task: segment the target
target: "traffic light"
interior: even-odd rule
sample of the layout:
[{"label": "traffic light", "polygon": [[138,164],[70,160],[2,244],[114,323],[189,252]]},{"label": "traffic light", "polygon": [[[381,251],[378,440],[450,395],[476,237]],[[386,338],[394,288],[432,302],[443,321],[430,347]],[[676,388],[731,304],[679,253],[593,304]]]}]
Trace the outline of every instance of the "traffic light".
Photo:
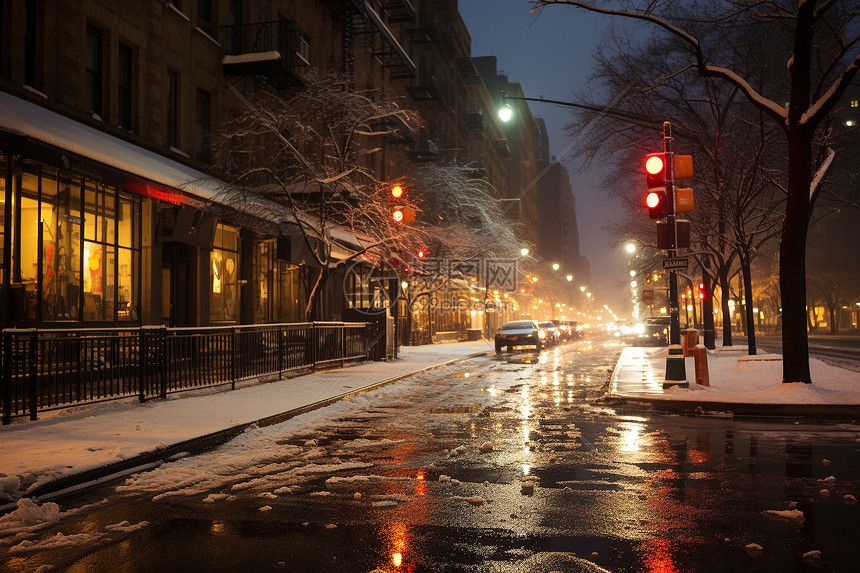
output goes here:
[{"label": "traffic light", "polygon": [[[391,215],[392,220],[396,223],[403,223],[414,222],[416,213],[414,208],[395,204],[392,206]],[[390,196],[393,201],[403,201],[405,198],[405,189],[400,185],[393,185],[390,190]]]},{"label": "traffic light", "polygon": [[667,199],[665,189],[658,189],[650,189],[645,198],[645,204],[648,209],[649,217],[653,219],[661,219],[667,216]]},{"label": "traffic light", "polygon": [[666,154],[661,152],[648,154],[645,161],[645,167],[647,178],[647,193],[645,197],[645,203],[649,213],[649,217],[653,219],[661,219],[667,216],[668,212],[666,189]]},{"label": "traffic light", "polygon": [[421,249],[418,250],[416,254],[419,259],[423,259],[426,257],[427,253],[426,249],[421,248]]},{"label": "traffic light", "polygon": [[698,286],[698,299],[702,301],[704,301],[707,295],[704,282],[700,282]]},{"label": "traffic light", "polygon": [[666,167],[666,154],[665,152],[647,154],[645,162],[645,167],[647,175],[647,189],[651,189],[659,187],[665,187],[667,178]]}]

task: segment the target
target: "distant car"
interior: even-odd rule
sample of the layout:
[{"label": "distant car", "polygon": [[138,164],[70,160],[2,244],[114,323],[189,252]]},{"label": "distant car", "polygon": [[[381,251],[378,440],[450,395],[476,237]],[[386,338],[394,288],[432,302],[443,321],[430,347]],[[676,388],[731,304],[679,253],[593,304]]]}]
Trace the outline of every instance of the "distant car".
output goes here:
[{"label": "distant car", "polygon": [[669,343],[669,336],[670,316],[653,316],[645,319],[633,329],[632,345],[636,346],[667,346]]},{"label": "distant car", "polygon": [[577,328],[577,321],[559,320],[554,320],[553,322],[558,328],[561,341],[570,341],[575,340],[581,337],[581,333]]},{"label": "distant car", "polygon": [[505,323],[502,327],[495,335],[495,349],[497,353],[501,352],[503,347],[507,347],[508,351],[512,351],[515,346],[534,346],[539,353],[543,349],[546,332],[539,327],[537,322],[533,320],[519,320]]},{"label": "distant car", "polygon": [[560,331],[553,321],[543,321],[538,323],[539,327],[546,332],[545,343],[546,341],[546,346],[554,346],[560,343],[561,339]]}]

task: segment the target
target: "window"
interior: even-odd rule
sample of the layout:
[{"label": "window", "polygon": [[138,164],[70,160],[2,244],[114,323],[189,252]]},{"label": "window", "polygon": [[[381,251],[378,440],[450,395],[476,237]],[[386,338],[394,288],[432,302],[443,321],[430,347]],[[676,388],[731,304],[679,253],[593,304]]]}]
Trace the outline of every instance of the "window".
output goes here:
[{"label": "window", "polygon": [[239,267],[238,261],[239,249],[239,234],[238,229],[218,223],[213,248],[210,254],[211,291],[210,308],[210,322],[238,322],[239,310],[239,299],[237,275]]},{"label": "window", "polygon": [[209,142],[211,126],[211,111],[210,94],[204,90],[198,89],[196,93],[196,106],[194,136],[194,148],[195,158],[203,162],[209,162]]},{"label": "window", "polygon": [[167,72],[166,99],[166,145],[176,148],[180,147],[178,126],[179,118],[178,114],[179,106],[179,73],[170,70]]},{"label": "window", "polygon": [[199,28],[208,34],[212,35],[214,27],[214,12],[212,0],[198,0],[197,7],[197,24]]},{"label": "window", "polygon": [[255,315],[263,323],[283,322],[299,322],[303,320],[304,302],[304,295],[299,273],[299,267],[277,259],[277,240],[260,241],[256,246],[254,263],[255,283],[256,292],[254,297]]},{"label": "window", "polygon": [[134,54],[133,50],[130,46],[120,43],[118,53],[117,71],[118,125],[126,130],[133,131],[134,127],[133,98],[134,73],[133,60]]},{"label": "window", "polygon": [[855,108],[857,108],[860,103],[858,100],[851,100],[850,103],[850,107]]},{"label": "window", "polygon": [[24,33],[24,84],[34,88],[38,88],[37,84],[37,16],[38,12],[37,7],[37,0],[27,0],[26,5]]},{"label": "window", "polygon": [[91,26],[87,26],[86,53],[86,108],[88,112],[101,116],[102,112],[103,88],[103,32]]},{"label": "window", "polygon": [[242,0],[229,0],[226,17],[227,21],[228,31],[225,35],[226,44],[225,49],[228,54],[242,54],[242,33],[243,11],[243,5]]}]

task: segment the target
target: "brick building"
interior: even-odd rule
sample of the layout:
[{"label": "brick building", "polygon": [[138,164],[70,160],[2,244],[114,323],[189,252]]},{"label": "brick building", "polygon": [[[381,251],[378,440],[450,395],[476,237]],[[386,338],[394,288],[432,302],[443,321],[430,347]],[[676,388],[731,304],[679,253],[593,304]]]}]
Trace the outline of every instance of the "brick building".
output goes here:
[{"label": "brick building", "polygon": [[[0,326],[43,326],[157,324],[181,326],[296,321],[303,320],[308,288],[316,271],[297,247],[283,248],[283,225],[288,216],[269,203],[254,213],[239,212],[218,188],[220,166],[213,163],[209,144],[220,123],[244,105],[236,93],[249,93],[262,84],[281,91],[305,83],[309,69],[346,73],[357,90],[381,90],[425,118],[420,128],[382,142],[370,165],[379,180],[401,176],[411,163],[447,159],[475,164],[503,198],[517,197],[536,173],[534,120],[521,123],[514,133],[497,122],[492,92],[470,57],[470,37],[453,0],[312,0],[290,1],[214,0],[131,0],[119,3],[99,0],[3,0],[0,9],[0,195],[4,198]],[[314,319],[341,319],[345,301],[334,276]],[[537,219],[537,200],[523,201],[523,221],[532,229]]]}]

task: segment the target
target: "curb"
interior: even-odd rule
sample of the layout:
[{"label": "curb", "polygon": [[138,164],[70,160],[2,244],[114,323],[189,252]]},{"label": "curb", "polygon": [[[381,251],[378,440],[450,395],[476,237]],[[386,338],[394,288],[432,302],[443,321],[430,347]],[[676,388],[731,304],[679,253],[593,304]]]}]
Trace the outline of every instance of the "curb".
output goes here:
[{"label": "curb", "polygon": [[[163,449],[141,453],[133,457],[59,478],[42,484],[28,492],[25,496],[40,502],[56,498],[135,473],[156,467],[176,456],[183,454],[195,455],[223,444],[253,426],[266,427],[280,423],[304,413],[318,409],[353,395],[375,389],[410,376],[465,360],[486,355],[486,351],[447,361],[395,376],[367,386],[280,413],[237,425],[215,432],[173,444]],[[13,509],[17,504],[9,504],[0,507],[0,513]]]},{"label": "curb", "polygon": [[795,417],[860,418],[860,405],[818,404],[761,404],[722,402],[709,402],[705,403],[683,400],[673,400],[610,396],[605,396],[604,400],[612,404],[649,406],[657,410],[693,415],[700,415],[707,412],[718,412],[747,417]]}]

